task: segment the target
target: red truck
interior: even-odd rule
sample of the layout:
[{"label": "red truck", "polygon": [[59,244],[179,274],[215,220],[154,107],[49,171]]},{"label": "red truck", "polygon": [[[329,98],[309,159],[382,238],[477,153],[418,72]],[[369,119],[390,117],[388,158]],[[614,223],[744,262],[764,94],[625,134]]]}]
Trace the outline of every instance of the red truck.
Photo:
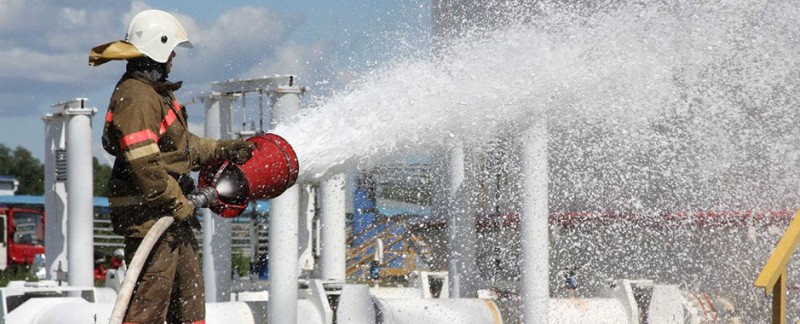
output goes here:
[{"label": "red truck", "polygon": [[4,270],[10,266],[25,265],[29,265],[33,263],[34,255],[45,253],[44,240],[44,215],[42,211],[31,209],[4,206],[0,206],[0,270]]}]

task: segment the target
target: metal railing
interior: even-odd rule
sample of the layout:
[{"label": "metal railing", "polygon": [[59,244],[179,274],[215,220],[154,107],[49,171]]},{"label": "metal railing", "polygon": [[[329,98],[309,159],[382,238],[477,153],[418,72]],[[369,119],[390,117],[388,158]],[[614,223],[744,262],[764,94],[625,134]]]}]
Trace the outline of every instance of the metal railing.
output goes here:
[{"label": "metal railing", "polygon": [[[378,233],[358,246],[349,250],[347,254],[346,277],[351,278],[359,277],[359,271],[364,271],[368,263],[373,260],[379,246],[379,240],[383,242],[383,255],[387,257],[380,269],[381,276],[401,276],[408,275],[416,269],[415,261],[418,256],[425,260],[426,256],[430,253],[430,248],[426,242],[417,235],[411,232],[405,222],[398,221],[390,222],[384,220],[377,222],[366,229],[361,233],[366,233],[371,230],[383,225],[382,234]],[[402,225],[405,229],[403,234],[391,234]],[[389,267],[385,265],[395,264],[398,260],[403,264],[399,267]],[[402,247],[398,250],[393,248],[400,243]],[[348,242],[352,243],[352,239]]]},{"label": "metal railing", "polygon": [[[390,222],[385,218],[378,220],[362,231],[363,234],[372,232],[383,226],[382,233],[375,233],[368,239],[355,246],[347,252],[346,259],[346,277],[353,277],[368,263],[375,257],[380,242],[383,243],[383,252],[386,256],[387,248],[399,242],[397,235],[389,234],[402,225],[400,222]],[[355,235],[346,241],[348,246],[353,246],[355,239]]]},{"label": "metal railing", "polygon": [[[94,241],[95,248],[108,249],[122,248],[124,245],[124,237],[113,233],[111,222],[109,219],[94,218],[94,225],[93,233]],[[231,224],[231,246],[232,252],[241,254],[247,256],[252,256],[254,253],[251,241],[251,231],[253,226],[251,222],[245,223],[235,223]],[[202,233],[197,236],[198,242],[202,242]],[[259,236],[266,235],[266,231],[260,231]]]},{"label": "metal railing", "polygon": [[800,211],[796,214],[767,261],[764,267],[755,281],[755,286],[764,288],[767,296],[772,292],[772,323],[777,324],[782,324],[786,322],[785,315],[785,309],[787,297],[787,272],[786,268],[791,257],[795,252],[800,242]]}]

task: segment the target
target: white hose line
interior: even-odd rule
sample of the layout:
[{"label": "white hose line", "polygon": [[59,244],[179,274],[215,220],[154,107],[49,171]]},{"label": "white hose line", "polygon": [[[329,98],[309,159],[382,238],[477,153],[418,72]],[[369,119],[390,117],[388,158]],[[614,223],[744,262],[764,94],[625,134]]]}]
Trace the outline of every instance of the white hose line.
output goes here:
[{"label": "white hose line", "polygon": [[142,269],[143,266],[155,244],[169,226],[174,222],[174,218],[170,216],[166,216],[159,219],[151,228],[146,235],[137,249],[124,277],[123,282],[118,293],[110,319],[108,324],[121,324],[130,301],[132,293]]}]

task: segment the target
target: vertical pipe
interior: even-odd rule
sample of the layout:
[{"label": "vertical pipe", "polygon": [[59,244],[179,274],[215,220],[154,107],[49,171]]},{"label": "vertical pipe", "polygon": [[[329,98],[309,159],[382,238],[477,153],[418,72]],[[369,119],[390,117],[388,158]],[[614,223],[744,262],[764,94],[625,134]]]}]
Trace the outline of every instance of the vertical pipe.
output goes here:
[{"label": "vertical pipe", "polygon": [[43,118],[45,125],[45,172],[44,176],[45,192],[45,246],[46,278],[50,280],[59,280],[57,273],[61,264],[61,270],[66,270],[67,262],[67,247],[66,234],[67,224],[66,209],[67,203],[65,170],[59,170],[63,165],[65,144],[65,120],[61,114],[46,114]]},{"label": "vertical pipe", "polygon": [[[448,164],[447,154],[441,154],[437,152],[432,154],[431,159],[431,185],[432,189],[431,198],[431,211],[434,219],[444,222],[448,220],[448,197],[449,193],[448,176]],[[449,269],[449,258],[446,253],[441,257],[431,259],[438,262],[430,266],[434,269]],[[452,281],[452,276],[448,276],[448,287],[443,287],[443,292],[449,296],[450,286],[449,282]],[[449,234],[447,231],[442,241],[448,243]],[[446,246],[442,249],[446,251]]]},{"label": "vertical pipe", "polygon": [[536,121],[532,127],[526,131],[522,140],[522,162],[523,166],[522,183],[522,206],[523,210],[521,220],[522,262],[522,306],[523,322],[530,324],[548,324],[549,300],[549,243],[548,220],[548,185],[547,120],[543,118]]},{"label": "vertical pipe", "polygon": [[321,243],[320,250],[320,278],[324,280],[329,280],[339,282],[345,282],[346,272],[346,235],[345,212],[346,210],[345,175],[340,173],[332,176],[321,183],[320,188],[320,222],[321,232],[320,239]]},{"label": "vertical pipe", "polygon": [[247,115],[246,96],[246,92],[242,92],[241,97],[242,97],[241,112],[241,119],[242,126],[241,131],[246,131],[246,127],[247,127],[246,123]]},{"label": "vertical pipe", "polygon": [[231,219],[216,216],[212,212],[213,224],[213,228],[214,236],[211,243],[213,254],[213,267],[216,274],[215,281],[216,289],[215,302],[224,302],[231,301],[232,271],[231,229]]},{"label": "vertical pipe", "polygon": [[270,273],[268,323],[297,323],[298,269],[298,224],[300,189],[298,185],[294,185],[277,198],[272,199],[270,208],[269,245],[269,269]]},{"label": "vertical pipe", "polygon": [[461,143],[456,143],[449,152],[448,159],[448,199],[447,204],[448,224],[447,228],[448,236],[448,271],[450,278],[449,294],[453,298],[475,297],[476,293],[472,287],[472,283],[476,279],[474,275],[475,265],[475,214],[471,197],[472,193],[468,171],[470,162],[464,147]]},{"label": "vertical pipe", "polygon": [[[252,252],[249,256],[251,260],[251,264],[257,262],[259,255],[258,251],[259,225],[257,209],[253,207],[253,215],[250,219],[250,248]],[[252,272],[250,274],[252,277]]]},{"label": "vertical pipe", "polygon": [[[230,300],[231,275],[231,238],[230,219],[218,217],[209,210],[203,209],[203,273],[205,280],[205,294],[206,302],[221,302]],[[204,136],[214,138],[230,138],[231,124],[231,105],[232,99],[230,95],[223,95],[215,94],[205,100],[206,115],[204,129]]]},{"label": "vertical pipe", "polygon": [[475,163],[475,150],[468,150],[465,156],[465,160],[464,164],[465,168],[460,199],[463,213],[460,218],[459,228],[461,229],[461,237],[463,252],[462,256],[463,272],[461,277],[462,293],[464,297],[477,298],[477,282],[478,278],[476,258],[477,240],[476,222],[477,208],[477,197]]},{"label": "vertical pipe", "polygon": [[299,110],[301,89],[295,86],[279,86],[276,91],[273,98],[271,113],[270,128],[273,129],[279,124],[288,122],[296,116]]},{"label": "vertical pipe", "polygon": [[68,238],[67,255],[70,261],[68,279],[70,286],[94,287],[93,274],[94,257],[93,232],[93,176],[91,118],[96,110],[83,108],[84,100],[72,101],[80,107],[71,107],[65,111],[68,115],[67,130],[67,158]]},{"label": "vertical pipe", "polygon": [[[268,314],[268,323],[297,323],[298,277],[298,250],[299,246],[298,227],[300,188],[297,184],[286,190],[282,195],[271,200],[271,205],[269,213],[269,258],[268,263],[270,275]],[[271,129],[279,123],[285,122],[294,116],[299,109],[299,100],[300,88],[291,86],[283,86],[277,88],[272,109]]]},{"label": "vertical pipe", "polygon": [[264,129],[264,124],[263,126],[264,118],[264,107],[263,98],[264,94],[262,89],[258,89],[259,97],[259,127],[258,131],[263,133]]},{"label": "vertical pipe", "polygon": [[309,272],[313,272],[315,265],[315,261],[313,253],[313,224],[316,213],[315,204],[316,206],[316,188],[307,184],[302,184],[300,191],[300,199],[298,223],[298,273]]},{"label": "vertical pipe", "polygon": [[449,176],[448,180],[447,213],[448,217],[447,222],[448,248],[448,272],[450,280],[449,294],[451,298],[459,298],[463,297],[461,289],[461,277],[463,273],[463,245],[460,241],[459,224],[460,218],[464,216],[463,210],[463,206],[459,206],[458,196],[460,193],[461,185],[464,180],[464,153],[463,146],[459,143],[449,151],[448,158],[448,171]]}]

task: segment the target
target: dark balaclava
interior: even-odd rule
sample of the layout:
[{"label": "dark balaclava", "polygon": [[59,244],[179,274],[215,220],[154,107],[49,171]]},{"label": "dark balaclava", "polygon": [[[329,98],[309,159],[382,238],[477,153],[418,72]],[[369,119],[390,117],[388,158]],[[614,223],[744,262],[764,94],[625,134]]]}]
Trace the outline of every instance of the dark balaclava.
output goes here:
[{"label": "dark balaclava", "polygon": [[126,68],[127,73],[139,72],[145,76],[148,80],[155,81],[166,82],[168,75],[166,63],[159,63],[146,56],[137,58],[129,59]]}]

